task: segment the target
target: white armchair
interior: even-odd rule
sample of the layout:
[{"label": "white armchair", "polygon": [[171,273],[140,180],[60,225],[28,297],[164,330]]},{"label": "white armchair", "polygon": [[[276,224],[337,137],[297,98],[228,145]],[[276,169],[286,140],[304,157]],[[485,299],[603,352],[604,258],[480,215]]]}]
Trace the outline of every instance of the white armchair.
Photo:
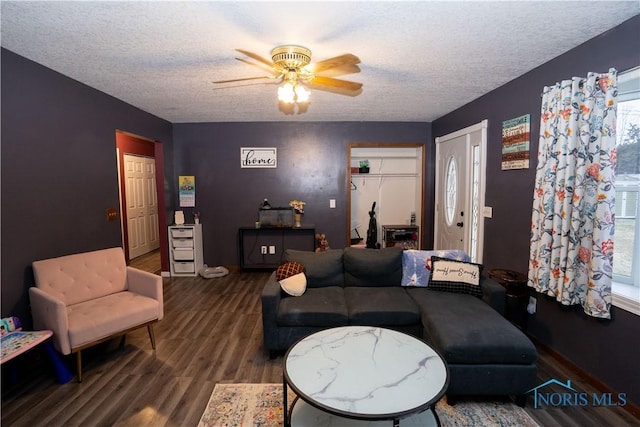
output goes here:
[{"label": "white armchair", "polygon": [[123,249],[118,247],[33,262],[36,286],[28,289],[35,328],[52,330],[54,347],[64,355],[75,353],[77,361],[77,379],[82,382],[82,367],[81,350],[141,327],[147,327],[152,347],[155,351],[155,339],[152,325],[163,318],[163,294],[162,277],[126,266]]}]

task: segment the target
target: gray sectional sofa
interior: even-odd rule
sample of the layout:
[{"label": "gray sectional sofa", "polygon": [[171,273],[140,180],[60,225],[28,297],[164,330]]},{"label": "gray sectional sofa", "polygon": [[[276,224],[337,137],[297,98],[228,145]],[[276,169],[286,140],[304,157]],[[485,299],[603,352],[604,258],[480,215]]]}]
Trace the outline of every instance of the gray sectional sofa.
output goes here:
[{"label": "gray sectional sofa", "polygon": [[524,404],[525,393],[535,385],[537,370],[535,364],[536,348],[523,333],[503,317],[505,304],[505,289],[496,282],[486,277],[481,278],[482,299],[468,294],[437,291],[422,287],[402,286],[402,248],[371,249],[347,248],[317,253],[293,250],[285,250],[285,261],[294,261],[304,265],[307,282],[307,289],[302,296],[291,296],[282,291],[274,272],[266,282],[261,296],[265,347],[272,357],[287,350],[296,341],[314,332],[333,327],[349,325],[379,326],[404,332],[423,339],[442,355],[450,370],[450,383],[447,393],[448,397],[470,395],[517,395],[520,404]]}]

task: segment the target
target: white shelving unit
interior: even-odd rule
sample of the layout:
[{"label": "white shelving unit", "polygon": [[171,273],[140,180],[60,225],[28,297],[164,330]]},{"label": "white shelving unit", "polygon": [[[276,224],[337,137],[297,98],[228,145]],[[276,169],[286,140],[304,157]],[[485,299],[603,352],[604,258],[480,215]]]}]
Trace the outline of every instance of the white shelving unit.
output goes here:
[{"label": "white shelving unit", "polygon": [[170,262],[170,271],[172,277],[188,276],[196,276],[203,265],[202,224],[185,224],[183,225],[173,225],[168,227],[169,254]]}]

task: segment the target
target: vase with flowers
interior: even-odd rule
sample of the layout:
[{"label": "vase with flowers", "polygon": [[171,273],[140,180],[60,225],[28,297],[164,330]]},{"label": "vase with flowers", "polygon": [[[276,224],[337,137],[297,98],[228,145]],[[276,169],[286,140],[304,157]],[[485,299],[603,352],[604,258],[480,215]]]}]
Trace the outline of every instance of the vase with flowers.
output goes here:
[{"label": "vase with flowers", "polygon": [[288,205],[294,209],[295,228],[296,227],[297,228],[301,227],[301,217],[304,212],[304,207],[306,203],[302,201],[298,200],[291,200]]}]

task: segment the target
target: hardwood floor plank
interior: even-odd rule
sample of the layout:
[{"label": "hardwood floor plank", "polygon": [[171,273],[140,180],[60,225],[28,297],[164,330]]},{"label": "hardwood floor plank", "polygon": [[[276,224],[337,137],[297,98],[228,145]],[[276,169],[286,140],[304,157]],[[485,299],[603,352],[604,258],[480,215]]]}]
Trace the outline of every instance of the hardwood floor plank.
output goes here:
[{"label": "hardwood floor plank", "polygon": [[170,426],[189,426],[187,425],[197,426],[198,422],[204,411],[215,386],[215,382],[202,377],[195,377],[186,391],[180,398],[180,400],[174,409],[169,420],[165,425]]}]

